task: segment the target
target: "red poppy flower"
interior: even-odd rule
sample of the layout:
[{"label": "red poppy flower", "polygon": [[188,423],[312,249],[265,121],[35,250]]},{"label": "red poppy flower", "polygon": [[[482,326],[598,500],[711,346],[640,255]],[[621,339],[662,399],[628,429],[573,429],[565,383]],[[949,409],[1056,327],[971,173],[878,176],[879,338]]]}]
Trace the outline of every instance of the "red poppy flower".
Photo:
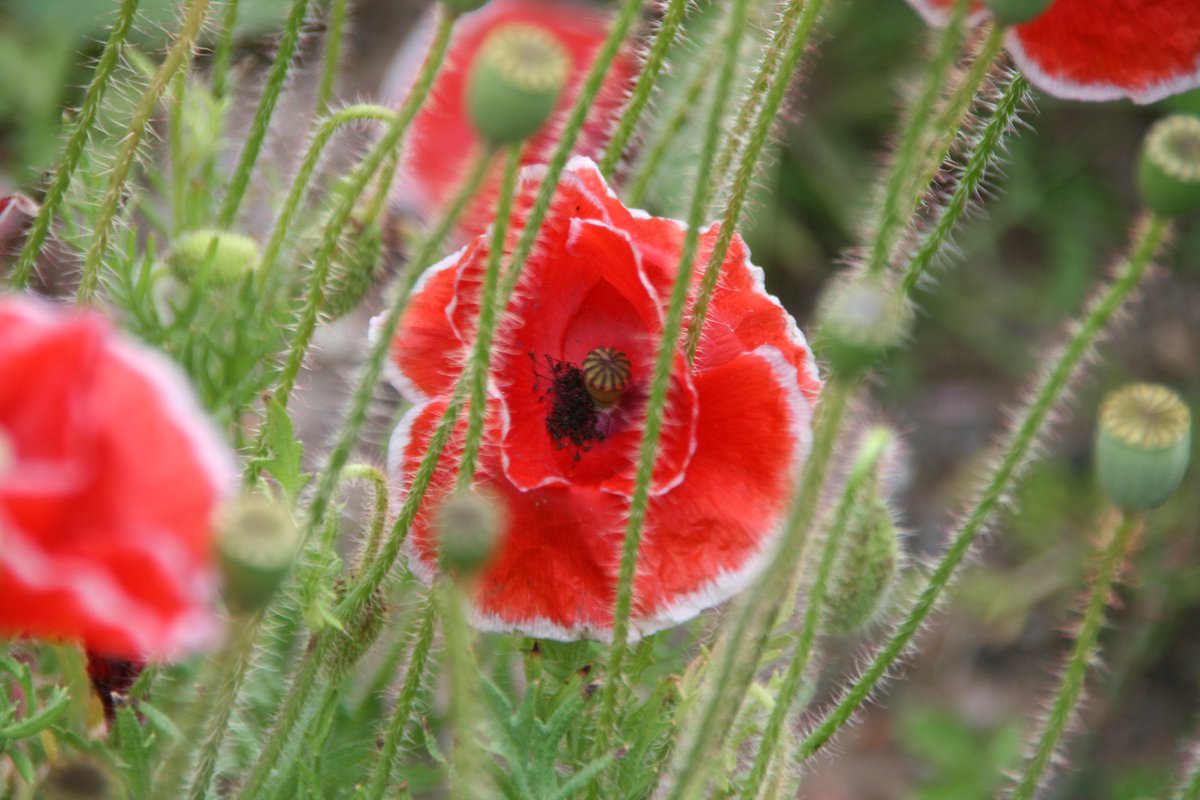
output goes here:
[{"label": "red poppy flower", "polygon": [[[626,209],[609,190],[592,161],[576,157],[567,168],[494,349],[486,430],[476,483],[505,506],[505,529],[496,553],[478,577],[473,620],[481,627],[557,639],[606,638],[610,632],[617,574],[649,381],[683,239],[683,224]],[[633,633],[636,637],[688,619],[742,589],[762,568],[786,509],[797,470],[809,451],[811,408],[821,387],[811,353],[790,315],[764,289],[762,272],[749,262],[745,244],[736,236],[723,268],[694,365],[677,353],[634,589]],[[398,427],[389,453],[396,493],[403,495],[451,394],[455,376],[471,344],[488,241],[482,236],[425,273],[394,339],[390,368],[395,385],[416,403]],[[453,487],[459,441],[451,439],[408,540],[411,567],[424,578],[433,575],[437,561],[437,541],[430,522]],[[515,238],[532,203],[543,170],[533,167],[523,171],[513,222]],[[715,225],[703,231],[698,264],[704,262],[718,232]]]},{"label": "red poppy flower", "polygon": [[[1045,12],[1030,22],[1013,26],[1005,45],[1024,74],[1037,86],[1050,94],[1067,99],[1098,101],[1128,97],[1139,103],[1149,103],[1200,86],[1200,4],[1194,0],[1053,0]],[[932,24],[942,24],[954,0],[908,0]]]},{"label": "red poppy flower", "polygon": [[[564,0],[493,0],[479,10],[459,19],[447,56],[428,99],[414,119],[395,182],[395,200],[401,212],[433,218],[454,195],[483,145],[465,110],[466,79],[475,56],[486,37],[497,28],[514,23],[542,27],[562,43],[571,60],[571,73],[556,111],[525,144],[521,161],[526,165],[547,162],[569,110],[577,98],[580,86],[608,32],[610,16],[594,7]],[[575,144],[575,153],[598,158],[637,74],[637,60],[628,52],[617,56]],[[491,220],[500,180],[498,166],[457,226],[463,239],[481,234]],[[413,79],[428,38],[423,36],[419,47],[405,49],[392,69],[391,95],[404,98]]]},{"label": "red poppy flower", "polygon": [[231,459],[191,399],[184,381],[164,359],[117,336],[99,316],[66,314],[26,299],[0,298],[0,634],[76,638],[97,653],[131,659],[167,656],[210,640],[216,629],[210,610],[214,577],[209,554],[210,514],[234,475]]}]

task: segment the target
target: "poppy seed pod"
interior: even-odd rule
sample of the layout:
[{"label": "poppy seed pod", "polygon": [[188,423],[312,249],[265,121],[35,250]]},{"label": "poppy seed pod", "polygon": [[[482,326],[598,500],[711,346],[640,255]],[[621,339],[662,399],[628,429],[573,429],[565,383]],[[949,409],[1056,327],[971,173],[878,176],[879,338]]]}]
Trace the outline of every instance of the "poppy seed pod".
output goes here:
[{"label": "poppy seed pod", "polygon": [[479,9],[489,1],[487,0],[440,0],[441,5],[450,12],[454,14],[464,14]]},{"label": "poppy seed pod", "polygon": [[479,571],[493,556],[500,533],[503,528],[503,512],[495,501],[476,492],[460,492],[448,499],[438,512],[437,524],[440,536],[440,554],[442,567],[447,573],[462,577],[469,577]]},{"label": "poppy seed pod", "polygon": [[546,29],[532,24],[513,23],[496,28],[483,43],[470,72],[466,102],[469,115],[479,134],[492,145],[499,146],[520,142],[538,130],[554,109],[570,73],[570,60],[566,50],[558,39]]},{"label": "poppy seed pod", "polygon": [[1030,21],[1044,12],[1050,4],[1050,0],[984,0],[984,3],[992,13],[998,24],[1009,25]]},{"label": "poppy seed pod", "polygon": [[903,340],[911,322],[911,313],[903,298],[883,276],[860,275],[847,280],[836,281],[823,297],[819,313],[821,324],[821,337],[819,348],[834,374],[846,378],[861,376],[889,351]]},{"label": "poppy seed pod", "polygon": [[1151,128],[1144,141],[1139,163],[1139,186],[1146,205],[1157,213],[1168,216],[1177,216],[1200,209],[1200,117],[1181,115],[1170,116],[1158,122]]},{"label": "poppy seed pod", "polygon": [[259,262],[259,248],[255,240],[245,235],[213,229],[203,229],[183,233],[177,238],[167,259],[167,264],[180,279],[189,281],[202,278],[208,283],[223,286],[233,285],[241,280],[247,274],[255,270]]},{"label": "poppy seed pod", "polygon": [[1179,396],[1165,386],[1135,382],[1109,394],[1101,405],[1095,447],[1095,454],[1098,482],[1115,505],[1128,512],[1149,510],[1161,504],[1179,484],[1187,468],[1190,452],[1190,412]]},{"label": "poppy seed pod", "polygon": [[253,611],[266,607],[290,570],[298,550],[299,534],[289,511],[278,503],[262,496],[247,496],[231,502],[219,516],[217,527],[217,549],[224,576],[226,597],[231,605],[240,611]]},{"label": "poppy seed pod", "polygon": [[841,634],[849,634],[859,631],[868,624],[881,605],[896,576],[899,560],[898,538],[890,508],[882,498],[873,495],[869,501],[856,508],[848,521],[826,603],[826,625],[831,631]]}]

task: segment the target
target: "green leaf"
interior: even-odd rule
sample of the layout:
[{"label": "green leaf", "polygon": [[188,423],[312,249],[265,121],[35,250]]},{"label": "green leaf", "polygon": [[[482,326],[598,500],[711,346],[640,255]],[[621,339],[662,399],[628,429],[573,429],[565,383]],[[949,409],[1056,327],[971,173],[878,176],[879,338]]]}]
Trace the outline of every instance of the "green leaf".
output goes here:
[{"label": "green leaf", "polygon": [[33,785],[36,776],[34,766],[26,754],[22,751],[17,749],[12,749],[8,754],[14,766],[20,774],[27,784]]},{"label": "green leaf", "polygon": [[66,710],[69,704],[69,696],[64,688],[59,687],[50,701],[37,712],[0,730],[0,739],[17,740],[32,736],[51,726]]},{"label": "green leaf", "polygon": [[301,466],[302,462],[303,446],[295,437],[293,423],[285,408],[275,398],[267,401],[266,440],[270,450],[270,456],[261,460],[262,466],[274,476],[289,499],[294,500],[311,476],[302,472]]}]

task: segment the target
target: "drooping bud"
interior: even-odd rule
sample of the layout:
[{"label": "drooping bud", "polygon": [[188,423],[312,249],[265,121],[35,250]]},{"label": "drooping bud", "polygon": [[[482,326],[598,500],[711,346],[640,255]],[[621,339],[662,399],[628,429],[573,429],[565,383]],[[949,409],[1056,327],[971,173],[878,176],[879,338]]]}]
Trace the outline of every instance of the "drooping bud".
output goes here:
[{"label": "drooping bud", "polygon": [[448,498],[439,508],[436,523],[439,539],[441,567],[447,573],[456,577],[470,577],[479,571],[491,558],[495,551],[503,526],[503,508],[493,499],[474,491],[460,491]]},{"label": "drooping bud", "polygon": [[822,299],[819,311],[821,337],[819,341],[820,351],[827,361],[834,375],[845,378],[854,378],[862,375],[890,350],[901,343],[911,324],[911,312],[905,300],[886,277],[863,274],[846,280],[836,280]]},{"label": "drooping bud", "polygon": [[570,59],[563,45],[547,29],[531,24],[511,23],[496,28],[484,40],[472,66],[468,80],[467,105],[469,116],[480,135],[492,145],[499,146],[520,142],[538,130],[553,111],[570,73]]},{"label": "drooping bud", "polygon": [[223,286],[233,285],[242,280],[244,276],[257,268],[260,256],[257,241],[245,235],[214,229],[203,229],[182,233],[175,241],[166,261],[176,276],[185,281],[201,279],[212,285]]},{"label": "drooping bud", "polygon": [[1095,452],[1098,481],[1113,503],[1124,511],[1133,512],[1151,509],[1161,504],[1180,483],[1188,466],[1191,445],[1190,412],[1179,396],[1165,386],[1136,382],[1109,393],[1100,407]]},{"label": "drooping bud", "polygon": [[[373,645],[384,628],[388,611],[382,588],[376,588],[351,619],[343,621],[341,629],[327,628],[323,634],[332,638],[323,665],[330,677],[335,679],[347,675]],[[339,600],[344,596],[345,587],[339,583],[337,594]]]},{"label": "drooping bud", "polygon": [[273,500],[258,495],[239,498],[227,505],[219,516],[216,533],[216,546],[224,577],[226,597],[232,608],[246,612],[262,609],[268,604],[292,566],[299,544],[299,533],[288,509]]},{"label": "drooping bud", "polygon": [[881,606],[892,585],[898,570],[899,558],[898,534],[888,504],[873,491],[869,500],[855,508],[848,521],[834,573],[831,578],[826,604],[826,627],[834,633],[847,634],[857,632],[868,624]]},{"label": "drooping bud", "polygon": [[1200,117],[1178,114],[1163,118],[1151,128],[1144,141],[1139,164],[1139,185],[1145,203],[1152,211],[1167,216],[1177,216],[1200,209]]},{"label": "drooping bud", "polygon": [[383,248],[383,234],[380,226],[372,221],[368,224],[352,217],[339,240],[330,269],[329,276],[323,299],[323,309],[328,316],[334,319],[344,316],[360,304],[373,284],[382,262]]},{"label": "drooping bud", "polygon": [[480,8],[488,2],[488,0],[440,0],[442,6],[454,14],[461,14],[476,10]]},{"label": "drooping bud", "polygon": [[105,768],[91,759],[81,758],[58,763],[52,766],[34,793],[35,800],[114,800],[117,796],[117,787]]},{"label": "drooping bud", "polygon": [[1051,0],[984,0],[984,4],[989,8],[998,25],[1012,25],[1029,21],[1039,16],[1049,7]]},{"label": "drooping bud", "polygon": [[582,364],[582,371],[586,388],[588,392],[598,405],[604,407],[611,406],[617,400],[628,385],[631,374],[631,362],[625,353],[617,351],[613,348],[601,346],[589,351]]}]

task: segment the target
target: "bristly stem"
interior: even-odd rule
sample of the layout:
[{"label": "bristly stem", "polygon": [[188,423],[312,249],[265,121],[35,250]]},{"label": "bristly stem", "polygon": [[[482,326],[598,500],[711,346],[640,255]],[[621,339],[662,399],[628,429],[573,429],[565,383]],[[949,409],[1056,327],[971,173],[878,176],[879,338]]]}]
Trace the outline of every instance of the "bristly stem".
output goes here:
[{"label": "bristly stem", "polygon": [[390,785],[391,775],[407,726],[411,722],[413,709],[421,686],[433,644],[436,618],[435,607],[431,599],[427,599],[421,617],[403,682],[389,721],[382,745],[375,756],[375,767],[370,779],[366,795],[367,800],[383,800]]},{"label": "bristly stem", "polygon": [[1010,796],[1012,800],[1032,800],[1050,777],[1047,770],[1068,725],[1074,716],[1090,669],[1098,652],[1097,642],[1106,617],[1107,605],[1133,537],[1141,525],[1141,516],[1121,513],[1114,530],[1108,532],[1109,538],[1099,555],[1096,572],[1081,624],[1055,695],[1048,717],[1044,721],[1036,746]]},{"label": "bristly stem", "polygon": [[92,300],[97,289],[101,268],[117,213],[120,207],[125,185],[147,126],[160,99],[174,77],[175,73],[190,61],[195,41],[208,9],[209,0],[190,0],[180,30],[163,63],[151,83],[142,94],[130,120],[124,139],[113,164],[90,244],[85,255],[80,282],[76,295],[77,302],[86,303]]},{"label": "bristly stem", "polygon": [[476,335],[469,362],[464,369],[469,373],[470,386],[467,429],[464,441],[457,482],[459,489],[468,489],[473,482],[483,437],[484,423],[487,411],[487,391],[491,353],[497,321],[498,292],[501,262],[503,258],[521,158],[521,144],[509,145],[506,156],[501,187],[491,234],[491,239],[479,301],[480,308]]},{"label": "bristly stem", "polygon": [[798,694],[810,662],[824,610],[826,590],[845,530],[853,510],[860,502],[863,489],[876,474],[879,461],[891,439],[891,432],[884,428],[875,428],[866,438],[859,450],[830,523],[815,575],[806,597],[806,607],[794,654],[790,658],[783,681],[779,689],[742,792],[743,800],[754,800],[770,769],[787,717]]},{"label": "bristly stem", "polygon": [[321,80],[318,86],[316,101],[316,113],[319,117],[325,113],[331,100],[338,72],[344,30],[347,16],[348,0],[332,0],[327,32],[325,38],[326,45]]},{"label": "bristly stem", "polygon": [[240,0],[225,0],[225,12],[222,22],[221,28],[214,51],[211,84],[211,90],[215,99],[220,100],[224,98],[228,89],[228,77],[232,54],[233,44],[240,4]]},{"label": "bristly stem", "polygon": [[[760,103],[750,138],[742,152],[723,212],[717,239],[706,263],[700,288],[693,306],[686,347],[689,363],[694,360],[710,301],[726,256],[740,222],[759,161],[769,139],[770,132],[794,74],[806,50],[814,27],[824,7],[824,0],[792,0],[784,16],[797,15],[797,23],[784,57],[776,62],[777,70],[771,78],[765,99]],[[744,103],[756,103],[752,93]]]},{"label": "bristly stem", "polygon": [[1112,283],[1091,303],[1064,347],[1053,356],[1036,389],[1002,446],[977,500],[957,528],[949,546],[927,580],[915,602],[859,676],[843,693],[841,699],[818,723],[801,743],[796,756],[805,760],[823,746],[842,727],[882,681],[905,650],[933,609],[976,539],[1002,505],[1004,498],[1026,471],[1031,451],[1043,435],[1048,419],[1079,372],[1081,364],[1115,313],[1120,310],[1139,284],[1169,233],[1169,222],[1152,215],[1140,224],[1129,256]]},{"label": "bristly stem", "polygon": [[645,421],[637,461],[635,481],[622,548],[614,606],[612,636],[605,676],[594,756],[599,757],[608,751],[616,737],[618,696],[624,669],[638,553],[646,516],[666,404],[693,276],[701,228],[711,192],[710,176],[722,133],[722,123],[735,78],[742,41],[747,25],[749,0],[732,0],[724,36],[724,56],[712,99],[680,256],[664,322],[645,410]]},{"label": "bristly stem", "polygon": [[909,188],[921,172],[921,166],[925,161],[920,149],[926,139],[934,107],[946,82],[946,78],[958,54],[967,16],[972,4],[971,0],[955,0],[945,26],[939,33],[935,53],[927,68],[923,85],[915,103],[909,114],[897,153],[891,164],[879,213],[868,253],[867,266],[869,272],[877,273],[884,269],[902,229],[912,212]]},{"label": "bristly stem", "polygon": [[440,616],[444,645],[444,660],[447,668],[450,686],[448,708],[453,740],[449,769],[449,796],[466,800],[477,797],[493,797],[488,791],[486,773],[482,763],[485,757],[475,740],[477,732],[475,723],[479,694],[478,670],[471,649],[471,632],[467,622],[463,595],[464,589],[450,578],[442,577],[437,580],[432,588],[432,594]]},{"label": "bristly stem", "polygon": [[714,766],[715,756],[734,721],[772,629],[779,605],[787,595],[788,585],[802,559],[809,531],[816,512],[820,491],[831,460],[835,442],[854,389],[854,384],[834,377],[823,387],[814,417],[814,440],[775,553],[763,575],[734,610],[734,622],[716,645],[696,724],[691,725],[692,737],[675,771],[677,781],[670,796],[671,800],[688,800],[702,791]]},{"label": "bristly stem", "polygon": [[987,172],[998,156],[1007,133],[1011,130],[1027,95],[1029,85],[1027,79],[1019,73],[1014,73],[969,155],[966,165],[956,184],[953,192],[933,227],[925,236],[915,254],[905,268],[901,281],[901,290],[904,295],[910,297],[922,280],[934,258],[942,249],[978,191]]},{"label": "bristly stem", "polygon": [[669,4],[644,62],[632,95],[619,120],[616,128],[600,161],[599,168],[607,178],[611,177],[624,153],[626,145],[633,134],[644,110],[649,102],[659,74],[664,65],[669,51],[676,38],[688,5],[688,0],[669,0]]},{"label": "bristly stem", "polygon": [[85,94],[66,144],[61,162],[46,193],[11,276],[10,283],[14,290],[24,289],[32,274],[38,254],[49,233],[52,222],[63,200],[75,170],[82,156],[110,79],[120,59],[122,47],[133,25],[140,0],[122,0],[114,26],[96,66],[94,74]]},{"label": "bristly stem", "polygon": [[287,19],[253,119],[218,216],[218,227],[226,228],[232,225],[236,217],[267,134],[274,111],[283,89],[300,38],[300,34],[308,8],[309,0],[294,0]]}]

